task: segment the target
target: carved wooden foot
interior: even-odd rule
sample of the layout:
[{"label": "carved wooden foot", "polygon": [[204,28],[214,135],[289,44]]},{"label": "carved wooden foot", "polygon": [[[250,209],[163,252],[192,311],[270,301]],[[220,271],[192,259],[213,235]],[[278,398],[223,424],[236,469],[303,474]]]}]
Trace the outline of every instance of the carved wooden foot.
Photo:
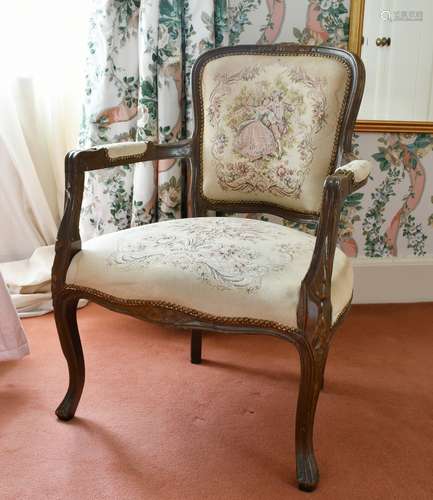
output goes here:
[{"label": "carved wooden foot", "polygon": [[84,384],[85,376],[85,368],[82,348],[77,324],[76,313],[78,298],[73,298],[65,296],[61,296],[54,301],[54,310],[56,325],[63,353],[68,363],[69,375],[69,386],[66,394],[63,400],[56,410],[56,414],[59,419],[66,421],[73,418],[81,396]]},{"label": "carved wooden foot", "polygon": [[320,392],[323,381],[323,366],[326,361],[326,355],[315,353],[309,343],[306,341],[298,346],[297,345],[301,360],[301,376],[297,409],[296,424],[296,447],[297,479],[300,490],[309,492],[315,489],[319,481],[319,472],[314,453],[313,444],[313,433],[314,419],[318,397]]},{"label": "carved wooden foot", "polygon": [[202,360],[202,335],[201,331],[199,331],[193,330],[191,336],[191,363],[196,364],[200,364]]}]

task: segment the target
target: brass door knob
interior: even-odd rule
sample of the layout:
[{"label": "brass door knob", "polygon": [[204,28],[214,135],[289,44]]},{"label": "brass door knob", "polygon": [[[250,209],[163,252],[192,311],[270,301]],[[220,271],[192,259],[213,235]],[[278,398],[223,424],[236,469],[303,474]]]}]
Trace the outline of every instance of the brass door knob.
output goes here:
[{"label": "brass door knob", "polygon": [[391,38],[389,37],[378,37],[376,40],[376,45],[379,47],[390,46],[391,44]]}]

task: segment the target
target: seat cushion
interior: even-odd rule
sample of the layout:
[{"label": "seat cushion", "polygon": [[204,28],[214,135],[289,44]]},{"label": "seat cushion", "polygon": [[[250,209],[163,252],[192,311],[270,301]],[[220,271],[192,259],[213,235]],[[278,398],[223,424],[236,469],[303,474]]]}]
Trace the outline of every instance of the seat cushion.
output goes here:
[{"label": "seat cushion", "polygon": [[[311,235],[273,223],[243,218],[229,218],[208,217],[174,220],[142,226],[100,236],[83,243],[82,251],[75,255],[70,265],[66,280],[67,284],[93,289],[119,299],[163,301],[214,316],[229,318],[249,318],[277,322],[289,328],[297,328],[296,315],[300,285],[309,267],[316,239]],[[351,300],[353,281],[351,261],[338,249],[335,256],[332,285],[333,322]]]}]

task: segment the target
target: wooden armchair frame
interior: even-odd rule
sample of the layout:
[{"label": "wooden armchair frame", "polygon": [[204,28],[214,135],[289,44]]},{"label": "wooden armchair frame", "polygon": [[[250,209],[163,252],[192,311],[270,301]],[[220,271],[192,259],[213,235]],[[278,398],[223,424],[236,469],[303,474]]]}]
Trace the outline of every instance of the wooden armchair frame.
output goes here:
[{"label": "wooden armchair frame", "polygon": [[[142,150],[134,143],[124,143],[122,154],[112,152],[113,145],[68,153],[65,161],[66,185],[65,212],[59,229],[52,275],[52,287],[55,318],[61,344],[69,369],[69,385],[66,395],[55,412],[60,420],[69,420],[74,416],[84,385],[85,371],[83,353],[76,318],[77,303],[80,298],[88,299],[109,309],[136,317],[192,331],[191,348],[191,361],[198,364],[201,360],[201,331],[271,335],[293,343],[299,352],[301,363],[301,372],[296,421],[296,447],[297,479],[301,490],[313,491],[320,479],[313,448],[313,424],[318,396],[323,385],[324,372],[331,338],[336,326],[346,313],[348,307],[332,327],[331,280],[340,214],[343,202],[348,195],[365,184],[366,180],[356,183],[353,171],[336,168],[351,161],[352,134],[363,91],[364,81],[364,67],[357,57],[345,51],[331,48],[303,46],[295,44],[282,44],[272,46],[240,46],[209,51],[200,58],[194,67],[193,78],[196,130],[192,139],[175,144],[142,143]],[[95,291],[66,284],[66,275],[73,256],[81,250],[79,221],[86,172],[139,162],[172,158],[186,159],[193,216],[206,216],[208,209],[220,212],[261,212],[272,213],[298,223],[317,223],[317,238],[310,267],[302,282],[297,312],[297,329],[289,329],[278,323],[245,318],[226,318],[216,317],[163,302],[118,299]],[[316,54],[342,59],[350,67],[351,77],[347,103],[340,129],[335,164],[330,166],[331,175],[325,179],[320,216],[286,210],[281,207],[263,203],[238,203],[212,202],[204,197],[201,191],[200,147],[202,114],[200,110],[199,91],[201,69],[208,59],[223,54],[265,54],[277,53]]]}]

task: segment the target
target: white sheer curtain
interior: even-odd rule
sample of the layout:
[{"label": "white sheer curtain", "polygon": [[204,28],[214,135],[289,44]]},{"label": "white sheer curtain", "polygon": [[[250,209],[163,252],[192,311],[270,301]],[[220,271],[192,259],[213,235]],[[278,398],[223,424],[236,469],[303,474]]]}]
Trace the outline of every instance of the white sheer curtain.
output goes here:
[{"label": "white sheer curtain", "polygon": [[52,309],[49,285],[54,243],[58,224],[63,210],[63,160],[67,151],[77,146],[81,104],[84,88],[84,75],[90,0],[15,0],[2,6],[0,22],[0,53],[2,65],[0,84],[0,270],[20,315],[42,314]]}]

